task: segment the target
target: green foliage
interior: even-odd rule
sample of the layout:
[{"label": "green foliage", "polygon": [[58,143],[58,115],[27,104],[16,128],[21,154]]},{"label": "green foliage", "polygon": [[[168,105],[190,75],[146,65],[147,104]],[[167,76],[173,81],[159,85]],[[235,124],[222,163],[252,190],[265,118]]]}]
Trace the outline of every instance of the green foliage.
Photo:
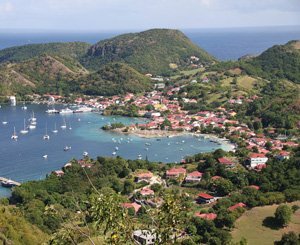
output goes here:
[{"label": "green foliage", "polygon": [[285,233],[282,237],[280,241],[277,241],[276,240],[275,245],[299,245],[300,243],[300,236],[293,232],[287,232],[289,233]]},{"label": "green foliage", "polygon": [[111,39],[101,41],[90,48],[86,56],[82,60],[84,65],[95,70],[102,65],[112,62],[124,62],[130,65],[134,68],[143,73],[164,74],[170,74],[173,70],[170,66],[171,62],[181,67],[189,65],[189,57],[194,55],[200,58],[200,62],[204,64],[210,63],[215,60],[214,58],[194,44],[181,32],[176,30],[160,29],[153,29],[144,32],[127,34],[121,35]]},{"label": "green foliage", "polygon": [[275,214],[275,218],[279,225],[283,226],[287,226],[291,219],[292,211],[290,207],[286,205],[281,205],[276,209]]}]

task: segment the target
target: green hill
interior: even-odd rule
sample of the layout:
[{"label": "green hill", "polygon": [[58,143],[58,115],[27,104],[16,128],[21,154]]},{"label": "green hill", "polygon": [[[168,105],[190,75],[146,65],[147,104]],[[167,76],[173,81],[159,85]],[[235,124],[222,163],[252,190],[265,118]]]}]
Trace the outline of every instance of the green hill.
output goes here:
[{"label": "green hill", "polygon": [[77,92],[82,92],[86,94],[93,95],[108,95],[123,94],[127,92],[131,92],[135,93],[150,90],[152,87],[150,79],[129,66],[123,63],[112,63],[104,66],[98,71],[93,73],[88,74],[79,78],[74,84],[76,84]]},{"label": "green hill", "polygon": [[67,43],[55,43],[37,44],[33,44],[8,48],[0,50],[0,63],[9,62],[19,62],[23,61],[45,54],[56,56],[67,57],[78,58],[84,55],[87,51],[90,46],[90,44],[82,42],[69,42]]},{"label": "green hill", "polygon": [[190,56],[196,56],[200,59],[199,62],[204,65],[212,63],[215,59],[206,52],[194,44],[181,32],[177,30],[163,29],[154,29],[138,33],[133,33],[117,36],[117,37],[101,41],[90,47],[86,55],[82,60],[83,64],[88,68],[96,70],[104,64],[111,62],[123,62],[128,64],[140,72],[144,73],[165,74],[171,72],[174,67],[185,67],[190,65]]},{"label": "green hill", "polygon": [[300,83],[300,40],[296,41],[291,41],[284,45],[276,45],[270,48],[257,57],[248,60],[243,63],[242,66],[248,73],[262,77],[268,79],[286,79],[292,81],[296,83]]}]

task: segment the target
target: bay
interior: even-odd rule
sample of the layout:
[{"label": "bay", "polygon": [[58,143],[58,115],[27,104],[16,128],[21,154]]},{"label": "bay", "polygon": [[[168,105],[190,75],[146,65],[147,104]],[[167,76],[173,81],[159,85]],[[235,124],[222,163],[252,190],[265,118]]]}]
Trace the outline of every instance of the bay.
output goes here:
[{"label": "bay", "polygon": [[[186,135],[169,138],[153,138],[149,139],[131,135],[118,134],[111,132],[104,131],[100,128],[108,123],[121,122],[127,125],[144,122],[146,119],[138,118],[134,118],[110,116],[105,116],[95,113],[74,114],[62,115],[58,114],[50,115],[46,113],[47,105],[28,105],[28,110],[22,110],[20,106],[3,106],[0,110],[0,176],[12,179],[21,182],[32,180],[42,179],[52,171],[57,170],[64,166],[68,161],[74,158],[78,159],[81,158],[84,151],[88,152],[90,157],[105,156],[111,156],[118,146],[117,155],[129,159],[137,159],[140,154],[143,160],[147,157],[150,161],[165,162],[180,162],[183,157],[201,152],[209,152],[221,147],[225,150],[231,149],[227,144],[219,145],[206,139],[202,139],[191,135]],[[32,130],[27,135],[22,135],[18,132],[23,128],[24,118],[28,124],[28,121],[33,111],[37,121],[37,128]],[[9,190],[0,187],[0,196],[6,196],[10,194]],[[19,137],[17,141],[11,140],[14,126]],[[50,140],[43,140],[43,136],[46,132],[46,126],[47,131],[50,136]],[[67,127],[64,131],[59,127],[66,121]],[[56,124],[58,131],[57,135],[52,132]],[[71,150],[67,151],[63,150],[65,146],[71,146]],[[2,124],[4,120],[8,122],[7,126]],[[42,158],[45,155],[49,155],[47,159]]]}]

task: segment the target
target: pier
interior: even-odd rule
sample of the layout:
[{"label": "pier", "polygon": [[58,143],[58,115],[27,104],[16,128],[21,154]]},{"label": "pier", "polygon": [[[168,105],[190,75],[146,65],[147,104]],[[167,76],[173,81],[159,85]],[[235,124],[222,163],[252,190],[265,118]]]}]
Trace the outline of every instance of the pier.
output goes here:
[{"label": "pier", "polygon": [[22,184],[16,181],[14,181],[10,179],[8,179],[4,177],[0,177],[0,182],[5,181],[10,181],[13,185],[18,186],[19,186],[21,185]]}]

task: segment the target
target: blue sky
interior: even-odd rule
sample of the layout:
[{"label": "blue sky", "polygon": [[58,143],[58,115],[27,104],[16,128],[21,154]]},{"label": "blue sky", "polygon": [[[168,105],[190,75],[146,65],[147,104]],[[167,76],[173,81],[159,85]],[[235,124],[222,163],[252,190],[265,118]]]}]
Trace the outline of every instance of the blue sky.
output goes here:
[{"label": "blue sky", "polygon": [[68,30],[75,31],[144,29],[158,27],[186,29],[184,28],[211,28],[259,26],[300,25],[300,0],[0,0],[0,29]]}]

